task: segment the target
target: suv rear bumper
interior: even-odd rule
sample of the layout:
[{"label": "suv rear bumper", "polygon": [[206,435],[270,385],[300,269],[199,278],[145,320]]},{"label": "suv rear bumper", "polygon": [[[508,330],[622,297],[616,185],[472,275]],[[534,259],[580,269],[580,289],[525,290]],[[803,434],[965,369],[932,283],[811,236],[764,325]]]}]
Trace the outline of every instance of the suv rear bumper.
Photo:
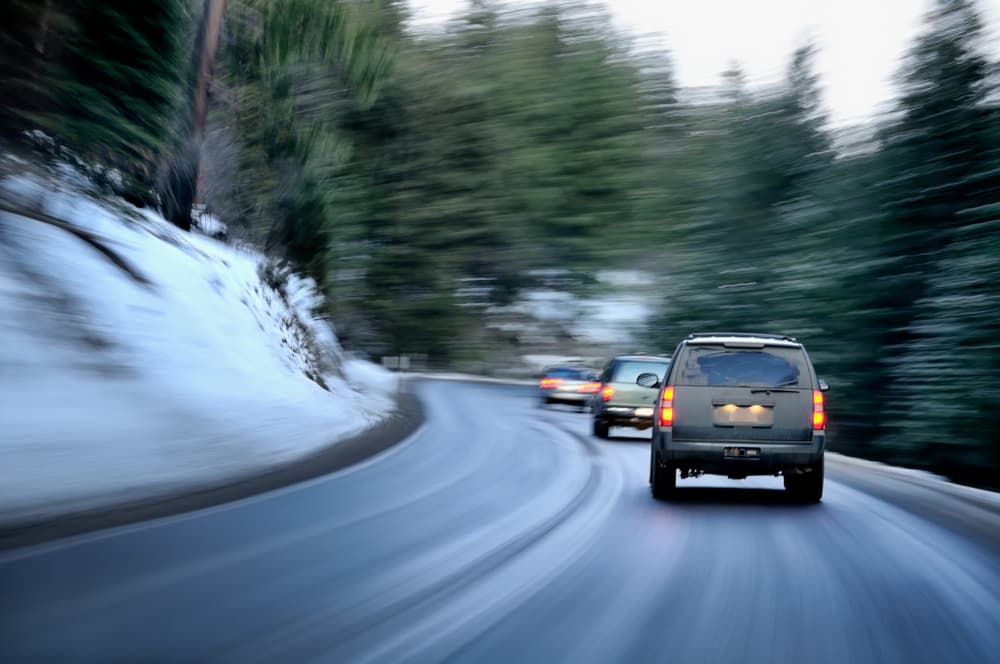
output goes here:
[{"label": "suv rear bumper", "polygon": [[[711,474],[734,475],[770,475],[783,470],[815,464],[822,458],[825,448],[825,432],[814,433],[811,441],[799,443],[756,441],[673,441],[670,431],[656,431],[654,435],[654,440],[661,462],[674,464],[682,468],[696,469]],[[758,457],[725,457],[724,449],[733,447],[758,450]]]}]

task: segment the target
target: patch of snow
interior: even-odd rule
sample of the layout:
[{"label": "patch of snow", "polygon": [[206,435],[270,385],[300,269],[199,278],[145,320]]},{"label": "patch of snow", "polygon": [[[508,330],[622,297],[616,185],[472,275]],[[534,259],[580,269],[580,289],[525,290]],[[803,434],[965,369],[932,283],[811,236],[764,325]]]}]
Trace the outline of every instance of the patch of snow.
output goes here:
[{"label": "patch of snow", "polygon": [[655,280],[654,276],[647,272],[638,270],[604,270],[597,272],[596,277],[600,282],[614,286],[621,287],[651,286],[655,284]]},{"label": "patch of snow", "polygon": [[542,321],[568,321],[576,317],[579,311],[577,300],[572,293],[551,289],[524,290],[519,302],[514,305],[515,310]]},{"label": "patch of snow", "polygon": [[210,237],[223,238],[228,235],[228,227],[221,219],[207,211],[205,207],[201,205],[195,205],[192,211],[192,219],[194,226],[202,233]]},{"label": "patch of snow", "polygon": [[[655,299],[650,293],[646,276],[636,271],[607,271],[601,273],[608,283],[617,283],[621,291],[584,299],[567,292],[554,289],[538,289],[526,290],[514,304],[503,310],[495,309],[488,313],[515,313],[541,323],[559,323],[577,338],[588,342],[619,345],[633,343],[639,331],[653,312]],[[493,326],[505,325],[507,330],[526,331],[534,329],[529,323],[504,321]],[[629,283],[634,286],[624,293],[624,287]],[[634,288],[641,285],[641,291]]]},{"label": "patch of snow", "polygon": [[313,282],[288,274],[276,290],[262,278],[269,264],[262,254],[175,229],[152,211],[100,203],[63,179],[59,184],[25,175],[0,180],[0,197],[67,222],[85,231],[148,282],[143,284],[81,238],[56,226],[8,213],[0,213],[0,473],[0,520],[32,518],[202,485],[293,459],[372,425],[394,407],[395,384],[374,367],[358,360],[345,361],[331,324],[315,313],[320,299]]},{"label": "patch of snow", "polygon": [[616,294],[608,296],[590,299],[581,303],[581,319],[574,329],[578,337],[597,343],[627,343],[633,341],[636,336],[635,332],[642,326],[652,313],[651,297],[644,295]]}]

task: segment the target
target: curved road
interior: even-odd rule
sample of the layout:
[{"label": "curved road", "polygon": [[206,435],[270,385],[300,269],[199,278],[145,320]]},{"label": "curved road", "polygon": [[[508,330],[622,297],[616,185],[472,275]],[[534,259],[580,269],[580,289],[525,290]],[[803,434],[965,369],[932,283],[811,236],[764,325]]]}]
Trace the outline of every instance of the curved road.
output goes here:
[{"label": "curved road", "polygon": [[427,408],[427,423],[404,444],[339,473],[222,507],[0,554],[0,661],[460,662],[971,662],[1000,662],[1000,550],[997,546],[996,515],[971,503],[851,464],[831,463],[823,504],[803,507],[785,502],[778,477],[738,482],[708,477],[680,482],[685,491],[676,503],[653,503],[647,487],[648,448],[641,437],[601,441],[589,437],[587,417],[567,411],[540,410],[527,389],[427,381],[417,386]]}]

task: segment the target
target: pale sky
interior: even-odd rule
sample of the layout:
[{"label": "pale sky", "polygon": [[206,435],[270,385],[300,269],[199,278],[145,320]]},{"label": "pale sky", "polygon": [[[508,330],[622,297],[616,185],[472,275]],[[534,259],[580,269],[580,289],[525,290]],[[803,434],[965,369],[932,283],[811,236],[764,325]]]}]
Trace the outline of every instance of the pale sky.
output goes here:
[{"label": "pale sky", "polygon": [[[767,84],[782,79],[793,50],[810,37],[819,45],[817,65],[832,122],[838,125],[866,119],[894,97],[893,77],[906,50],[921,29],[921,19],[932,0],[603,0],[619,27],[637,35],[655,34],[671,52],[680,86],[716,85],[720,74],[733,60],[741,63],[751,84]],[[410,0],[416,27],[436,26],[467,5],[466,0]],[[980,0],[979,5],[989,32],[995,37],[1000,34],[1000,0]],[[512,6],[538,4],[530,0],[507,0]]]}]

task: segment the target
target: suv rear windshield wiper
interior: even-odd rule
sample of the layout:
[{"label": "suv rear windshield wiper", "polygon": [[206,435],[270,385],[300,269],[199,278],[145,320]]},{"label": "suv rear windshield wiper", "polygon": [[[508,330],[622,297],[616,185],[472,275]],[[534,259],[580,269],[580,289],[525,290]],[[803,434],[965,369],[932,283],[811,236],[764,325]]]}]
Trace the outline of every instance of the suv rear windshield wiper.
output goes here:
[{"label": "suv rear windshield wiper", "polygon": [[786,393],[796,393],[800,391],[794,388],[774,387],[757,387],[750,390],[751,393],[773,392]]}]

